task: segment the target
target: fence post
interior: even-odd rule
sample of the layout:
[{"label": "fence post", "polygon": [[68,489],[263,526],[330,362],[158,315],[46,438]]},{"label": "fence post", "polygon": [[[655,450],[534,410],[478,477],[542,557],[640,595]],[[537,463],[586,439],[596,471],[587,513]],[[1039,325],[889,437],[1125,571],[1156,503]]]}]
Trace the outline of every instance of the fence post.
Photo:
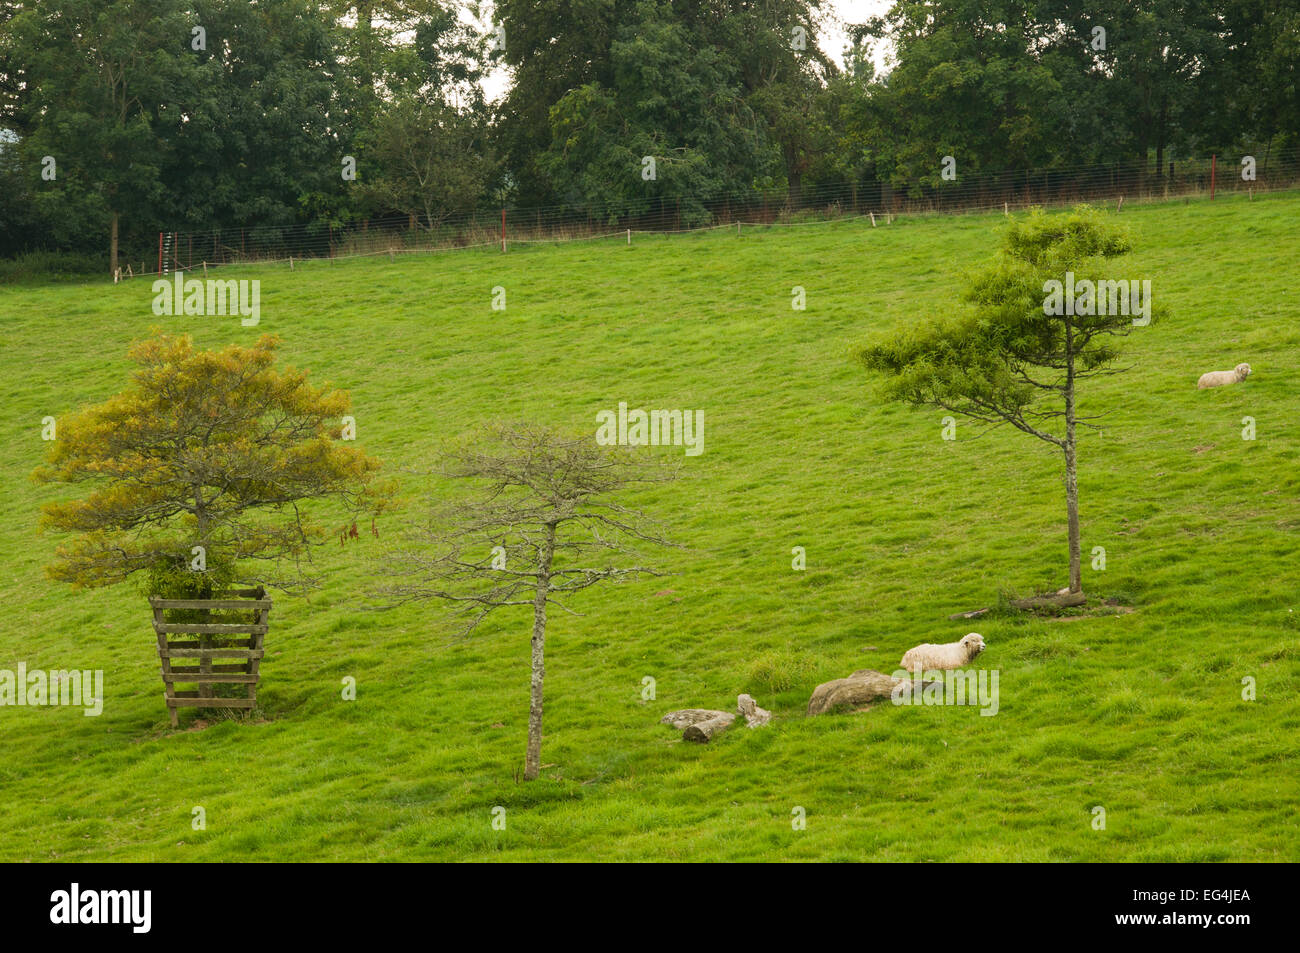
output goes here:
[{"label": "fence post", "polygon": [[163,234],[160,230],[158,237],[158,274],[162,276],[163,252]]},{"label": "fence post", "polygon": [[1212,154],[1210,199],[1213,200],[1215,193],[1216,165],[1217,163],[1217,154]]},{"label": "fence post", "polygon": [[627,229],[627,243],[630,247],[631,243],[631,231],[629,226]]},{"label": "fence post", "polygon": [[501,211],[501,249],[503,253],[506,252],[506,209],[503,207]]}]

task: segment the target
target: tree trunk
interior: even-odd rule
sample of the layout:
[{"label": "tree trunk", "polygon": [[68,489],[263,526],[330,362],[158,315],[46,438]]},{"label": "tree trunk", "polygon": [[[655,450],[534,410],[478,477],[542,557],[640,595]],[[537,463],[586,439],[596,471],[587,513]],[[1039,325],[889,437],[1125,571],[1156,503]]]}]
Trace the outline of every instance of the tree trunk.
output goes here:
[{"label": "tree trunk", "polygon": [[119,217],[117,212],[113,212],[111,217],[110,232],[110,274],[116,275],[118,267],[119,223]]},{"label": "tree trunk", "polygon": [[1136,185],[1140,194],[1146,187],[1149,158],[1150,138],[1150,130],[1155,118],[1146,104],[1147,97],[1143,97],[1143,105],[1139,107],[1137,119],[1138,130],[1137,134],[1136,155],[1138,170]]},{"label": "tree trunk", "polygon": [[798,211],[802,203],[802,170],[799,165],[800,161],[796,148],[792,146],[787,149],[787,163],[788,203],[792,212]]},{"label": "tree trunk", "polygon": [[1081,593],[1081,553],[1076,456],[1075,368],[1074,363],[1072,322],[1066,317],[1066,330],[1067,371],[1065,397],[1066,436],[1064,449],[1066,468],[1065,480],[1068,522],[1069,570],[1069,593]]},{"label": "tree trunk", "polygon": [[376,92],[377,77],[374,71],[373,38],[374,0],[365,0],[356,4],[359,67],[358,74],[360,81],[372,95]]},{"label": "tree trunk", "polygon": [[[1066,455],[1066,491],[1068,518],[1069,556],[1069,588],[1071,593],[1082,593],[1081,574],[1081,549],[1076,461],[1076,450],[1073,433],[1067,438]],[[1074,427],[1072,420],[1067,426],[1072,433]]]},{"label": "tree trunk", "polygon": [[530,710],[524,776],[525,780],[535,780],[539,775],[542,737],[544,661],[544,648],[546,621],[546,611],[550,574],[555,542],[556,525],[549,522],[542,551],[534,603],[534,625],[532,638]]},{"label": "tree trunk", "polygon": [[1156,136],[1156,161],[1157,177],[1163,184],[1163,196],[1168,198],[1169,180],[1165,177],[1164,162],[1167,134],[1168,103],[1167,98],[1163,98],[1161,107],[1158,130]]},{"label": "tree trunk", "polygon": [[715,736],[722,733],[733,724],[737,716],[734,712],[724,712],[711,719],[695,723],[686,727],[683,733],[683,740],[701,743],[708,743]]},{"label": "tree trunk", "polygon": [[[204,562],[206,567],[208,543],[208,520],[201,485],[197,484],[193,488],[195,503],[195,515],[198,532],[198,545],[202,547]],[[201,597],[209,598],[213,595],[209,577],[205,575],[199,578]],[[200,698],[210,698],[214,695],[213,684],[209,682],[201,682],[198,686],[198,694]],[[200,674],[212,674],[212,658],[203,656],[199,663]],[[199,636],[199,648],[205,650],[211,650],[213,646],[211,634],[205,633]],[[205,624],[211,622],[211,609],[200,609],[200,621]]]}]

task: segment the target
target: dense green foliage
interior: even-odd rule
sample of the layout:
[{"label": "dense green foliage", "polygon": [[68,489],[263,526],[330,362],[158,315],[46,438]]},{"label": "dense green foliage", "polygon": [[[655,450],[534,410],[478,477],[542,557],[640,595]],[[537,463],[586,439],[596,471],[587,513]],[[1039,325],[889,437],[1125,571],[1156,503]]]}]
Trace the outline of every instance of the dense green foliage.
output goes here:
[{"label": "dense green foliage", "polygon": [[[841,69],[819,46],[830,7],[821,0],[540,0],[500,0],[495,23],[464,18],[445,0],[107,0],[0,0],[0,255],[51,249],[106,252],[114,220],[127,247],[144,251],[160,229],[328,227],[395,212],[426,228],[478,208],[555,206],[600,220],[670,208],[684,225],[705,222],[724,204],[775,192],[791,199],[891,187],[919,197],[940,186],[942,156],[954,156],[960,174],[1105,165],[1160,176],[1170,160],[1252,152],[1262,161],[1300,146],[1300,0],[900,0],[881,18],[849,27],[855,44]],[[496,63],[509,67],[512,84],[500,104],[486,102],[483,78]],[[870,52],[887,41],[897,62],[878,76]],[[57,178],[41,177],[46,155],[57,162]],[[656,159],[655,176],[642,175],[646,156]]]},{"label": "dense green foliage", "polygon": [[1050,216],[1035,210],[1009,228],[996,259],[969,277],[959,296],[968,307],[959,310],[947,309],[929,322],[909,318],[896,333],[868,346],[861,355],[868,368],[891,374],[885,389],[889,396],[914,404],[938,406],[993,423],[1009,423],[1031,431],[1062,415],[1060,406],[1038,411],[1033,406],[1044,390],[1063,398],[1067,370],[1079,378],[1110,364],[1118,355],[1115,339],[1133,331],[1133,319],[1128,312],[1128,287],[1123,288],[1124,311],[1106,309],[1106,297],[1087,314],[1072,310],[1047,314],[1045,281],[1065,282],[1067,273],[1097,285],[1124,268],[1113,259],[1131,250],[1126,233],[1095,210],[1083,207],[1070,214]]}]

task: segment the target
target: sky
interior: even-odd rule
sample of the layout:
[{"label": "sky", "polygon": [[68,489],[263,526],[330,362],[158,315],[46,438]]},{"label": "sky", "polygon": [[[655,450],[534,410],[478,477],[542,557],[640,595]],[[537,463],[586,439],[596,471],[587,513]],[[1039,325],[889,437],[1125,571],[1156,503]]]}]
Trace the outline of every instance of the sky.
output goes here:
[{"label": "sky", "polygon": [[[872,16],[882,16],[892,4],[893,0],[829,0],[828,6],[833,10],[842,22],[861,22]],[[823,50],[835,57],[837,62],[843,64],[842,50],[848,41],[842,30],[836,29],[829,32],[822,44]],[[883,51],[877,51],[877,66],[881,65],[880,59]]]},{"label": "sky", "polygon": [[[828,0],[827,6],[836,19],[827,24],[820,43],[822,50],[839,64],[843,65],[843,50],[848,41],[847,35],[842,28],[843,23],[861,22],[869,17],[883,15],[891,5],[894,0]],[[505,68],[492,71],[486,79],[484,86],[489,101],[500,101],[509,87],[510,81],[509,72]],[[879,72],[887,52],[884,48],[874,51],[873,59]]]}]

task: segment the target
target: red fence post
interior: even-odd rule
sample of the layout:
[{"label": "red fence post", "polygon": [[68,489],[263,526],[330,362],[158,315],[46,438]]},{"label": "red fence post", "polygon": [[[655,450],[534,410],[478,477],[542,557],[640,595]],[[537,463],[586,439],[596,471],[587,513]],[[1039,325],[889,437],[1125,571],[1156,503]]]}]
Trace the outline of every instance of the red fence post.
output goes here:
[{"label": "red fence post", "polygon": [[1213,200],[1215,192],[1216,164],[1217,162],[1217,154],[1212,154],[1211,179],[1210,199]]}]

